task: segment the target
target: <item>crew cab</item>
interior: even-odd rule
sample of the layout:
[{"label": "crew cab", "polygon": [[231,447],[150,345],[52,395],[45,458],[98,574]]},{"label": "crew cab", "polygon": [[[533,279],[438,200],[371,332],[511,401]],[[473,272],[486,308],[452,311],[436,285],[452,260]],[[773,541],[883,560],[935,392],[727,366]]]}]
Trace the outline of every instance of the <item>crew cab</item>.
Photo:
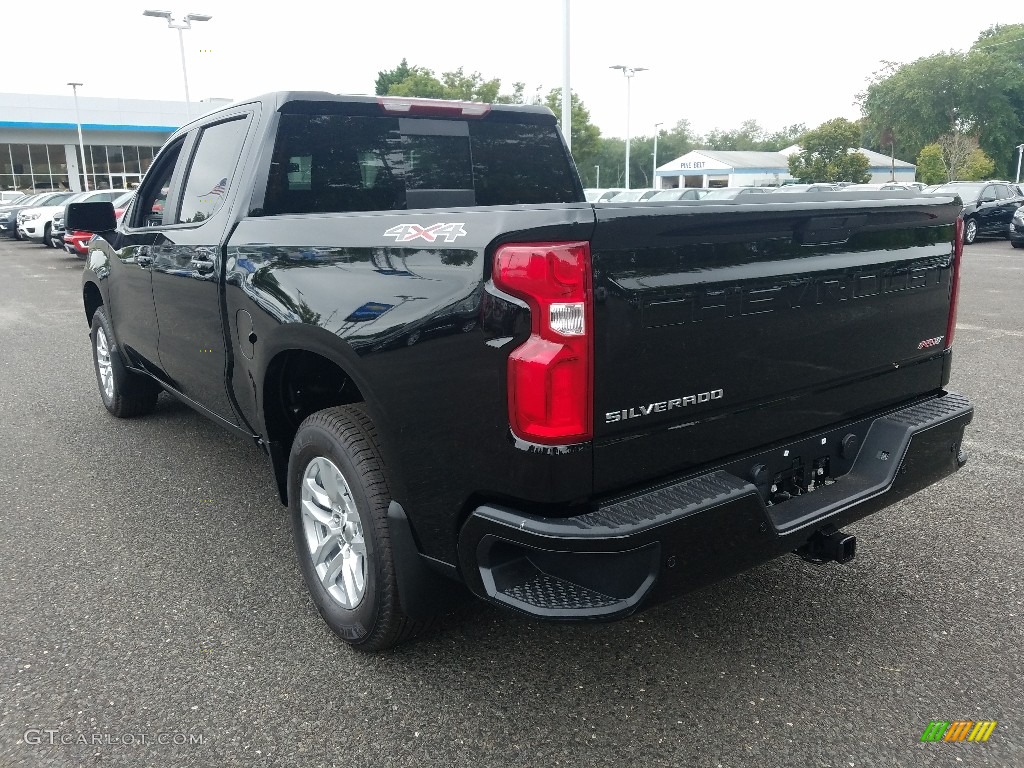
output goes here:
[{"label": "crew cab", "polygon": [[497,606],[545,620],[613,620],[792,551],[818,563],[853,559],[857,541],[842,528],[957,471],[967,460],[961,441],[974,407],[948,390],[962,249],[961,200],[954,195],[811,193],[660,202],[588,203],[553,114],[543,107],[283,91],[242,101],[195,119],[170,136],[119,223],[109,202],[69,204],[66,228],[90,232],[82,295],[102,404],[117,418],[147,415],[164,390],[266,452],[281,501],[289,510],[300,571],[323,619],[343,640],[364,651],[386,649],[416,633],[468,591]]}]

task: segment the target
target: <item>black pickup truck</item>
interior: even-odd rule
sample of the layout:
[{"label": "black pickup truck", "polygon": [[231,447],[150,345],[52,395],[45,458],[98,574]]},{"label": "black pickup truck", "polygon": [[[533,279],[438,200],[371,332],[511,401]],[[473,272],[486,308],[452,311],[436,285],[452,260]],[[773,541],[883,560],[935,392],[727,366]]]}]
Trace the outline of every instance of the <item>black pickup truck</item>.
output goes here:
[{"label": "black pickup truck", "polygon": [[589,205],[552,113],[543,108],[288,91],[239,102],[184,125],[165,144],[119,224],[109,202],[69,205],[67,227],[92,232],[82,294],[102,402],[117,417],[145,415],[163,390],[267,451],[282,501],[290,511],[300,568],[320,614],[339,636],[364,651],[388,648],[421,629],[465,592],[530,616],[560,620],[615,619],[791,551],[815,561],[849,561],[857,543],[841,528],[955,472],[967,460],[960,442],[974,410],[964,397],[947,392],[962,247],[961,202],[956,196],[897,193],[763,195],[738,200]]}]

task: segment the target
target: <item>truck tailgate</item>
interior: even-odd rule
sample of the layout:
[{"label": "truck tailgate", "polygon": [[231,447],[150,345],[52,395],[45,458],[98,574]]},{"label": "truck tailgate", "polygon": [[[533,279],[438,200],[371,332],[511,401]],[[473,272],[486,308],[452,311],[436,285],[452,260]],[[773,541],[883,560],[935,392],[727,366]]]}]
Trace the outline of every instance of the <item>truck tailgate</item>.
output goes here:
[{"label": "truck tailgate", "polygon": [[595,294],[594,417],[595,491],[600,492],[675,474],[937,391],[944,385],[956,219],[962,206],[951,197],[851,200],[828,195],[797,202],[685,203],[596,207],[597,223],[591,244]]}]

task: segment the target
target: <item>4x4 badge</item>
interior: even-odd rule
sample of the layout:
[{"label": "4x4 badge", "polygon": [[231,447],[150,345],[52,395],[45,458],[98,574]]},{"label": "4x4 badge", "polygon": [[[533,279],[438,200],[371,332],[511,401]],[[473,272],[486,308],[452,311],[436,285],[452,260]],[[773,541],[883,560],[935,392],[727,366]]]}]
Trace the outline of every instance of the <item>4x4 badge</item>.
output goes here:
[{"label": "4x4 badge", "polygon": [[438,223],[425,227],[415,224],[401,224],[390,228],[383,233],[385,237],[395,237],[397,242],[406,242],[422,238],[429,242],[433,242],[440,237],[443,237],[445,242],[453,242],[459,237],[467,234],[463,227],[463,223]]}]

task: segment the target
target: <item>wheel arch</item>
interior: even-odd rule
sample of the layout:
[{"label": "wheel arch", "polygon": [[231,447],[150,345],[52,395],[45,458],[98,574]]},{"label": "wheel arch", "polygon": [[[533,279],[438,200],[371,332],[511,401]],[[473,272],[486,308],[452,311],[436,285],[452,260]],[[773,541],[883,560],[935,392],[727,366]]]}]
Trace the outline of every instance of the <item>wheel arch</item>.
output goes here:
[{"label": "wheel arch", "polygon": [[261,339],[262,353],[257,378],[259,428],[271,458],[281,501],[287,505],[287,472],[290,449],[299,424],[310,414],[329,407],[362,402],[376,427],[381,441],[380,449],[391,471],[392,481],[398,476],[396,456],[384,405],[377,400],[374,388],[366,376],[359,357],[349,345],[332,333],[321,328],[297,324],[278,327],[266,345]]},{"label": "wheel arch", "polygon": [[103,296],[99,288],[95,282],[88,280],[83,284],[83,300],[87,323],[91,326],[93,317],[97,309],[104,304]]}]

